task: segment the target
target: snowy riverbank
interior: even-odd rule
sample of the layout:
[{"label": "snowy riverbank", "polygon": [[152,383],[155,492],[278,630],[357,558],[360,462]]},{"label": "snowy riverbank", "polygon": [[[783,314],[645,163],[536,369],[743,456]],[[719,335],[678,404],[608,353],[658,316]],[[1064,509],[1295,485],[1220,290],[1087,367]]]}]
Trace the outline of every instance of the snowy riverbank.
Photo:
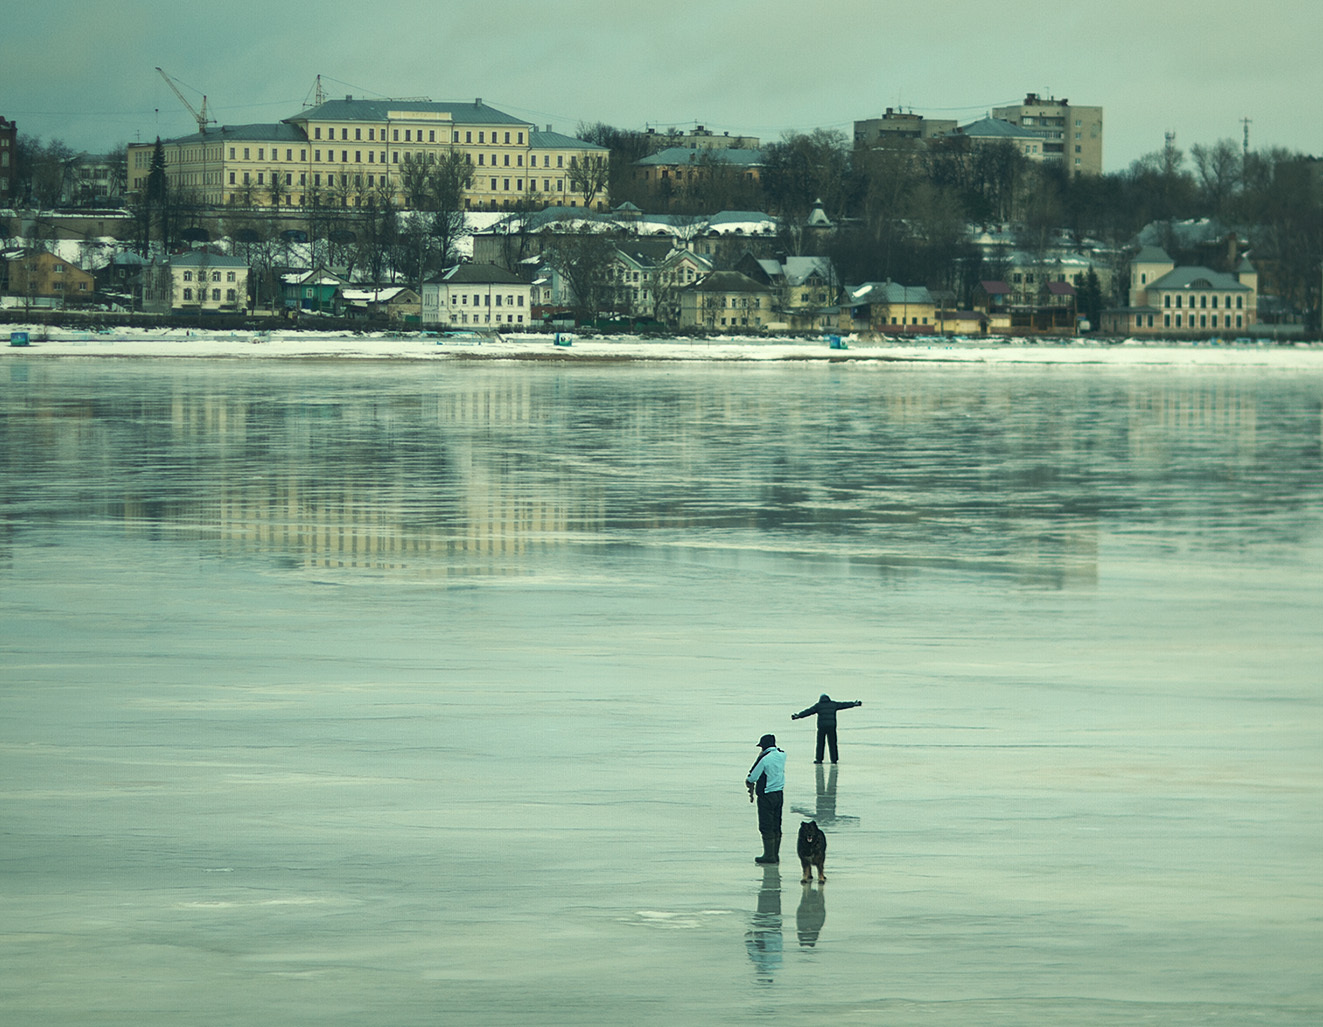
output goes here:
[{"label": "snowy riverbank", "polygon": [[12,357],[100,357],[371,359],[410,360],[483,359],[591,361],[858,361],[1103,364],[1112,365],[1157,364],[1301,368],[1314,369],[1323,366],[1323,343],[1277,344],[1265,343],[1125,341],[1121,343],[1092,341],[1046,342],[1018,338],[968,340],[939,338],[868,341],[846,336],[844,348],[831,348],[825,339],[734,337],[703,339],[658,339],[623,336],[574,337],[572,345],[558,345],[553,334],[523,334],[489,338],[388,333],[248,332],[206,332],[183,329],[117,329],[104,333],[11,324],[10,331],[29,332],[28,346],[0,346],[0,353]]}]

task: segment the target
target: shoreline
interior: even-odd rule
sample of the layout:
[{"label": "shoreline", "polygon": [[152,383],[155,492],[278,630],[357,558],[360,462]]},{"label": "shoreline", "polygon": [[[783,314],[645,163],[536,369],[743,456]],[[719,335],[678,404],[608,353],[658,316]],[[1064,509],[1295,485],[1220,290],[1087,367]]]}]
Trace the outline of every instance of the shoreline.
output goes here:
[{"label": "shoreline", "polygon": [[276,360],[504,361],[572,364],[576,363],[691,362],[878,364],[926,363],[1148,365],[1287,368],[1316,370],[1323,367],[1323,343],[1296,343],[1153,340],[1102,341],[1098,340],[1048,341],[1026,338],[967,339],[935,337],[902,340],[843,338],[843,345],[834,349],[825,338],[726,336],[698,339],[609,336],[574,337],[568,346],[551,333],[529,333],[488,338],[457,336],[424,337],[417,334],[285,331],[279,332],[210,332],[187,329],[84,331],[52,331],[46,326],[16,324],[9,330],[30,333],[28,345],[0,344],[0,352],[14,358],[211,359]]}]

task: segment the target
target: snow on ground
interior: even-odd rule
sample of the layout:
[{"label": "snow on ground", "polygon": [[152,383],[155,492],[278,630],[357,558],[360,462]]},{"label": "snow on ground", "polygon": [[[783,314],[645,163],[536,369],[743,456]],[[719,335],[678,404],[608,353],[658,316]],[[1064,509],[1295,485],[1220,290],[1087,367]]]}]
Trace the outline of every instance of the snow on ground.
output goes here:
[{"label": "snow on ground", "polygon": [[1016,364],[1190,365],[1195,366],[1260,366],[1318,370],[1323,364],[1323,344],[1127,342],[1118,345],[1097,342],[1045,343],[1022,339],[990,340],[931,339],[864,341],[847,337],[846,348],[832,349],[825,339],[715,337],[709,340],[640,338],[631,336],[574,337],[571,346],[557,345],[552,334],[529,333],[490,338],[382,332],[365,333],[298,331],[262,333],[119,328],[104,332],[11,325],[10,331],[30,333],[29,346],[0,345],[0,354],[12,356],[227,358],[339,358],[430,360],[455,358],[597,360],[936,362]]}]

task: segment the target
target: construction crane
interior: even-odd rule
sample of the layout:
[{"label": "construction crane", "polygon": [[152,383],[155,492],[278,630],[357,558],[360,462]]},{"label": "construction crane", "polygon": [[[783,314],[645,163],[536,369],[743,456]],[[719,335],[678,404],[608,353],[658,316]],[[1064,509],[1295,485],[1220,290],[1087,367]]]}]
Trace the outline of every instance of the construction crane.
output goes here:
[{"label": "construction crane", "polygon": [[200,113],[180,91],[173,80],[159,66],[155,68],[167,84],[196,120],[199,133],[206,134],[208,124],[214,124],[216,120],[207,118],[207,98],[204,93]]}]

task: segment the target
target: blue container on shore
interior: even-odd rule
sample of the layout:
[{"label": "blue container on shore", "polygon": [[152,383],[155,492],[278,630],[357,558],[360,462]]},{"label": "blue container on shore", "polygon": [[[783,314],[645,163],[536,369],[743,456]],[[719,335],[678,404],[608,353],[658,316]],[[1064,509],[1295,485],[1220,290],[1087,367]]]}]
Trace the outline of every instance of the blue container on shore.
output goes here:
[{"label": "blue container on shore", "polygon": [[29,345],[29,332],[25,331],[11,331],[10,336],[10,343],[11,347],[25,347]]}]

